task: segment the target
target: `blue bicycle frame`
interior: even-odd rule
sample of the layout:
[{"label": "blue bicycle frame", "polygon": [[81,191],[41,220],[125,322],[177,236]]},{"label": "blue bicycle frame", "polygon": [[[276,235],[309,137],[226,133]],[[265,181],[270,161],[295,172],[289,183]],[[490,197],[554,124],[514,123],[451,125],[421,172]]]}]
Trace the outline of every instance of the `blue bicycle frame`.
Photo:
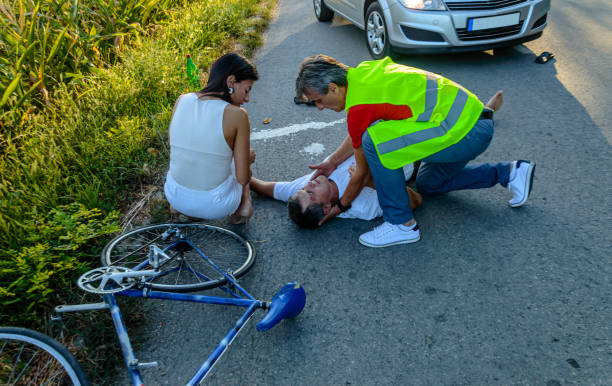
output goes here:
[{"label": "blue bicycle frame", "polygon": [[[143,380],[140,372],[141,368],[156,366],[157,362],[147,363],[139,363],[134,354],[129,338],[115,295],[140,298],[147,298],[220,305],[246,307],[245,311],[186,385],[195,385],[202,382],[215,364],[231,344],[241,330],[259,308],[268,309],[267,315],[257,324],[258,331],[266,331],[285,318],[292,318],[298,315],[305,306],[305,292],[299,284],[293,283],[286,284],[273,298],[271,302],[257,300],[238,284],[235,279],[220,268],[207,256],[187,239],[182,239],[168,247],[163,252],[165,253],[181,242],[187,242],[202,258],[206,260],[227,279],[228,285],[220,288],[232,297],[222,297],[149,290],[145,282],[143,289],[127,289],[114,293],[104,293],[104,303],[65,305],[59,306],[54,309],[59,314],[69,312],[103,309],[109,309],[111,314],[126,366],[129,372],[133,385],[143,385]],[[138,269],[144,268],[150,261],[138,265]],[[132,277],[139,271],[127,273]],[[156,277],[149,271],[142,271],[151,276]],[[208,280],[200,274],[196,273],[203,279]],[[126,275],[125,271],[117,276]],[[152,266],[156,266],[158,262],[153,262]],[[110,271],[114,267],[105,267]]]},{"label": "blue bicycle frame", "polygon": [[[219,297],[199,295],[181,294],[158,291],[145,292],[136,290],[127,290],[119,293],[119,295],[131,297],[160,299],[200,303],[238,306],[248,308],[245,312],[225,336],[196,373],[186,385],[197,385],[203,380],[216,362],[226,350],[240,331],[246,324],[258,308],[264,308],[267,304],[258,300],[225,298]],[[105,304],[108,304],[123,354],[126,366],[129,372],[133,385],[142,385],[143,381],[139,369],[146,366],[140,366],[134,355],[122,316],[114,294],[104,295]]]}]

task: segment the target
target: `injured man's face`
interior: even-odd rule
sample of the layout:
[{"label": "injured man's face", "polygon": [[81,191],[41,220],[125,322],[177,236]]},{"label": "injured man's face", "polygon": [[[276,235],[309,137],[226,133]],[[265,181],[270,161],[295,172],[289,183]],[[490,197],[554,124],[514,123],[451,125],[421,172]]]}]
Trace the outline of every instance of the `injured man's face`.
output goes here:
[{"label": "injured man's face", "polygon": [[331,181],[325,175],[319,175],[316,179],[309,181],[306,186],[296,192],[293,197],[297,198],[301,205],[303,212],[312,204],[315,203],[321,204],[326,213],[331,207],[332,200],[338,197],[334,197],[335,191]]}]

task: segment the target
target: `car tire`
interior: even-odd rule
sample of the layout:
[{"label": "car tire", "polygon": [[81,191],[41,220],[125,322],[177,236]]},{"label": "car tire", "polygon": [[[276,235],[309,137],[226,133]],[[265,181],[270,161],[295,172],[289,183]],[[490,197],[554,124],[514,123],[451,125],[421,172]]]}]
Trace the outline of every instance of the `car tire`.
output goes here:
[{"label": "car tire", "polygon": [[334,12],[329,8],[325,5],[324,0],[313,0],[313,3],[315,16],[319,21],[324,22],[329,21],[333,18],[334,14]]},{"label": "car tire", "polygon": [[383,12],[378,2],[374,2],[367,9],[364,29],[366,44],[371,55],[375,59],[381,59],[387,56],[393,56],[393,50],[389,40],[388,31],[386,26],[386,22],[384,18]]}]

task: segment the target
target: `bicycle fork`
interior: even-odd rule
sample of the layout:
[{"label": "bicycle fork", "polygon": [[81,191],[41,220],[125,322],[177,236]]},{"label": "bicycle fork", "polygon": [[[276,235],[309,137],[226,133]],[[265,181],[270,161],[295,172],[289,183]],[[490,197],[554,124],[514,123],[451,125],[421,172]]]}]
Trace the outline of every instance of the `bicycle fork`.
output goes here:
[{"label": "bicycle fork", "polygon": [[224,338],[218,345],[213,352],[192,378],[186,385],[190,386],[195,385],[200,385],[205,380],[206,376],[210,374],[213,367],[229,347],[242,329],[252,317],[254,313],[258,308],[264,308],[264,303],[257,301],[253,301],[241,318],[236,323],[234,327],[228,332]]}]

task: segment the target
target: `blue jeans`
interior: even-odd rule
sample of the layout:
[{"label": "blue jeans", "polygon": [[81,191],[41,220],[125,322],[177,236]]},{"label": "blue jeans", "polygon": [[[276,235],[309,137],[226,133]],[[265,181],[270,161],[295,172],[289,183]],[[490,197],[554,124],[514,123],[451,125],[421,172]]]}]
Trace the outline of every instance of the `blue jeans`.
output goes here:
[{"label": "blue jeans", "polygon": [[[475,158],[486,150],[493,137],[493,119],[478,120],[465,137],[455,144],[423,159],[417,175],[416,186],[419,192],[430,195],[439,194],[455,190],[485,188],[493,186],[499,183],[505,187],[509,181],[511,163],[504,163],[467,165],[469,161]],[[367,130],[362,137],[362,144],[365,156],[376,186],[379,203],[383,212],[384,221],[394,224],[400,224],[410,221],[413,217],[402,168],[392,170],[383,166],[378,156],[374,145]]]}]

